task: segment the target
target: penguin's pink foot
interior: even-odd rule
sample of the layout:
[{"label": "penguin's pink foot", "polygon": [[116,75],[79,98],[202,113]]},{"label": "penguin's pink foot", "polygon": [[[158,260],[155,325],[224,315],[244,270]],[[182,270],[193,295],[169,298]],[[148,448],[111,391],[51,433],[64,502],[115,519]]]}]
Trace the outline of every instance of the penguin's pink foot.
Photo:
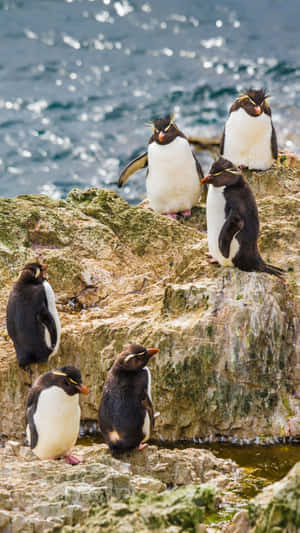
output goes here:
[{"label": "penguin's pink foot", "polygon": [[186,210],[180,213],[182,214],[184,218],[187,218],[191,216],[191,208],[190,210]]},{"label": "penguin's pink foot", "polygon": [[164,215],[173,220],[177,220],[178,219],[178,215],[175,213],[163,213]]},{"label": "penguin's pink foot", "polygon": [[64,457],[66,464],[74,465],[78,465],[77,464],[81,463],[80,459],[79,459],[71,454],[68,454]]},{"label": "penguin's pink foot", "polygon": [[138,447],[139,452],[140,451],[144,449],[144,448],[148,446],[148,443],[140,443]]},{"label": "penguin's pink foot", "polygon": [[207,253],[205,254],[208,259],[208,262],[212,264],[214,264],[218,263],[218,259],[217,261],[210,253]]}]

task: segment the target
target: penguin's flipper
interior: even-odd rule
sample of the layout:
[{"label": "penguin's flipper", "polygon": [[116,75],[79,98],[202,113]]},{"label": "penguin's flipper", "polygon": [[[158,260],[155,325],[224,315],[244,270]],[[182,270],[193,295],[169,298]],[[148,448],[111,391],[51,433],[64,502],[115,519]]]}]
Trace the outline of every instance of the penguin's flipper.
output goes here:
[{"label": "penguin's flipper", "polygon": [[[153,429],[155,424],[155,420],[154,411],[151,399],[149,397],[146,391],[145,390],[145,395],[141,401],[142,404],[148,413],[150,420],[150,434]],[[146,440],[148,440],[147,437],[141,442],[143,442]]]},{"label": "penguin's flipper", "polygon": [[271,143],[271,149],[273,158],[276,160],[278,156],[278,150],[277,137],[276,132],[274,127],[273,122],[271,122],[272,126]]},{"label": "penguin's flipper", "polygon": [[220,141],[220,154],[222,155],[224,154],[224,150],[225,134],[225,129],[224,127]]},{"label": "penguin's flipper", "polygon": [[192,151],[193,156],[196,164],[197,174],[198,172],[199,182],[200,180],[200,183],[204,176],[200,163],[194,151]]},{"label": "penguin's flipper", "polygon": [[233,238],[243,227],[244,223],[242,218],[237,211],[231,211],[224,224],[220,233],[219,238],[219,247],[222,254],[225,258],[229,258],[230,248],[231,242]]},{"label": "penguin's flipper", "polygon": [[28,394],[26,412],[26,421],[29,427],[30,435],[30,441],[29,444],[32,450],[37,445],[38,435],[36,427],[34,421],[34,414],[36,410],[40,390],[33,387]]},{"label": "penguin's flipper", "polygon": [[119,188],[123,186],[128,180],[132,174],[136,172],[138,170],[144,168],[148,165],[148,154],[149,153],[145,152],[129,163],[120,174],[118,182],[118,186]]},{"label": "penguin's flipper", "polygon": [[57,331],[55,322],[46,305],[47,304],[44,304],[38,314],[38,318],[42,323],[48,330],[50,335],[52,348],[54,348],[57,342]]}]

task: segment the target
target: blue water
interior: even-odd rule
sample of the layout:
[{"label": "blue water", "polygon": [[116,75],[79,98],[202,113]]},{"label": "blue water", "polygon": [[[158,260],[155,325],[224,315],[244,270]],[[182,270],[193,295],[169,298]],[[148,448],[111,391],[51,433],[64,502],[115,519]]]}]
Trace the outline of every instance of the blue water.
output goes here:
[{"label": "blue water", "polygon": [[[133,157],[145,150],[151,132],[144,122],[175,110],[177,123],[185,133],[205,136],[220,135],[231,103],[240,91],[250,87],[265,87],[273,97],[270,101],[280,146],[299,153],[300,139],[300,4],[299,0],[253,0],[246,2],[239,0],[212,1],[146,0],[142,1],[120,0],[0,0],[0,196],[9,196],[27,193],[46,193],[55,198],[63,197],[74,187],[104,186],[115,189],[119,171]],[[140,170],[121,192],[122,196],[132,203],[138,202],[145,194],[144,173]],[[209,163],[203,158],[204,167]]]}]

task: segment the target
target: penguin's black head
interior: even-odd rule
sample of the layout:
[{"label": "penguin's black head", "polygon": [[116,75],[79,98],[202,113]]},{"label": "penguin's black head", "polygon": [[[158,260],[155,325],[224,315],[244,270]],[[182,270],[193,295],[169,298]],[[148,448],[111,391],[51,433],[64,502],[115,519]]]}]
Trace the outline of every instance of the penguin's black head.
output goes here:
[{"label": "penguin's black head", "polygon": [[201,183],[210,184],[216,187],[228,186],[232,186],[244,181],[244,179],[238,168],[233,165],[234,164],[221,156],[211,167],[208,175],[201,180]]},{"label": "penguin's black head", "polygon": [[152,349],[147,349],[140,345],[132,344],[118,356],[114,366],[116,370],[119,370],[132,372],[136,372],[142,369],[148,362],[151,357],[155,354],[159,352],[159,350],[154,348]]},{"label": "penguin's black head", "polygon": [[37,263],[29,263],[27,264],[26,264],[21,273],[19,280],[20,280],[24,283],[31,283],[38,284],[43,282],[45,278],[44,275],[49,265]]},{"label": "penguin's black head", "polygon": [[88,394],[88,390],[83,384],[80,370],[73,366],[65,366],[58,369],[52,371],[48,373],[51,384],[61,387],[67,394],[71,396],[78,393]]},{"label": "penguin's black head", "polygon": [[154,141],[162,146],[171,142],[178,136],[184,136],[177,127],[173,119],[173,115],[167,115],[166,117],[162,118],[155,119],[151,125],[154,131],[154,132],[149,142],[150,143]]},{"label": "penguin's black head", "polygon": [[269,105],[267,101],[268,96],[264,90],[255,90],[249,89],[237,99],[231,107],[230,112],[237,110],[237,109],[242,108],[251,116],[255,117],[260,116],[263,112],[271,116],[271,110]]}]

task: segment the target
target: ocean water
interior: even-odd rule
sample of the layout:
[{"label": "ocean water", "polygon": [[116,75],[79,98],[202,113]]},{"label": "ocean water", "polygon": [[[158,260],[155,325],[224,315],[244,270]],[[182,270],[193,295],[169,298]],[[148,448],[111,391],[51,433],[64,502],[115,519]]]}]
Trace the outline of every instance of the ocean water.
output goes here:
[{"label": "ocean water", "polygon": [[[91,186],[106,187],[117,190],[118,175],[123,166],[146,149],[151,132],[145,122],[174,110],[177,124],[187,134],[210,136],[220,135],[231,103],[242,89],[264,87],[272,96],[270,103],[280,146],[300,154],[300,0],[254,0],[247,2],[236,0],[212,1],[146,0],[0,0],[0,196],[11,196],[28,193],[45,193],[55,198],[64,197],[73,187],[86,188]],[[138,203],[145,195],[145,171],[139,171],[119,193],[131,203]],[[205,171],[210,163],[205,154],[202,158]]]}]

